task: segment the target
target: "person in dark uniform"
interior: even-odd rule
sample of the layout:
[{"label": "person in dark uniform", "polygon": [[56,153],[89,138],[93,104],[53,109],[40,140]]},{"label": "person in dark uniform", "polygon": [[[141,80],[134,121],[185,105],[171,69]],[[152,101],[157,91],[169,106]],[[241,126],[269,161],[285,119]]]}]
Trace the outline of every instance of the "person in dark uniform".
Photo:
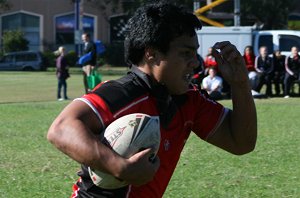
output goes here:
[{"label": "person in dark uniform", "polygon": [[91,53],[91,59],[83,64],[82,66],[83,74],[83,79],[84,83],[85,93],[87,93],[90,91],[88,87],[87,78],[91,73],[92,69],[95,69],[97,58],[96,46],[94,42],[91,40],[90,35],[89,33],[83,33],[82,36],[82,40],[84,44],[83,49],[83,55],[90,53]]},{"label": "person in dark uniform", "polygon": [[259,93],[261,89],[264,84],[266,84],[266,96],[272,97],[272,84],[273,66],[273,62],[272,58],[268,56],[268,51],[266,46],[262,46],[261,48],[260,46],[259,52],[260,54],[256,57],[255,62],[255,68],[258,74],[258,83],[254,90]]},{"label": "person in dark uniform", "polygon": [[[78,174],[80,178],[73,186],[73,197],[95,197],[140,198],[145,197],[158,198],[162,197],[174,171],[182,150],[191,132],[195,133],[200,139],[236,155],[242,155],[250,152],[255,148],[257,132],[256,108],[251,94],[251,90],[246,68],[243,58],[234,45],[229,42],[219,42],[214,45],[213,51],[219,66],[219,70],[231,85],[233,103],[233,110],[229,109],[214,101],[207,98],[199,92],[199,89],[191,84],[194,69],[199,65],[196,55],[199,46],[195,29],[201,29],[201,24],[197,17],[183,8],[169,3],[157,3],[146,5],[138,9],[129,21],[125,41],[125,58],[130,66],[130,72],[119,79],[107,81],[97,86],[92,92],[74,100],[60,113],[50,127],[47,136],[48,140],[56,147],[74,160],[82,164],[82,169]],[[146,148],[127,159],[120,156],[111,150],[100,141],[98,137],[111,122],[123,116],[133,113],[143,113],[152,116],[159,116],[160,122],[161,144],[157,155],[154,160],[148,161],[152,155],[151,148]],[[107,173],[128,183],[126,187],[115,189],[104,189],[94,184],[87,171],[87,167]]]},{"label": "person in dark uniform", "polygon": [[284,84],[285,68],[285,62],[286,56],[281,54],[282,53],[278,50],[275,50],[273,54],[273,58],[274,72],[273,81],[275,88],[275,92],[276,96],[279,96],[281,92],[281,90],[284,91]]},{"label": "person in dark uniform", "polygon": [[[58,81],[57,95],[57,99],[58,101],[67,100],[69,99],[67,95],[67,80],[70,76],[69,72],[69,68],[68,63],[65,56],[66,52],[66,51],[65,47],[61,46],[60,46],[56,52],[59,55],[56,60],[56,74]],[[62,98],[61,91],[63,88],[63,96]]]},{"label": "person in dark uniform", "polygon": [[299,86],[299,93],[298,93],[300,96],[300,58],[298,48],[294,46],[294,47],[291,48],[291,55],[287,57],[286,56],[285,66],[286,74],[285,72],[284,87],[285,85],[284,94],[284,98],[289,98],[290,96],[290,91],[291,87],[294,82],[297,82]]}]

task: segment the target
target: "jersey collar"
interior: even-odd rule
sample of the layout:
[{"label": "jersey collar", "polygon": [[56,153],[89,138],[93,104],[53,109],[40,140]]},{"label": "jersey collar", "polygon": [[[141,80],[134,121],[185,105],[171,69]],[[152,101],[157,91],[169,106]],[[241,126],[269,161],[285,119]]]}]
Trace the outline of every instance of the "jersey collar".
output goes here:
[{"label": "jersey collar", "polygon": [[163,127],[167,128],[170,123],[171,122],[173,117],[176,113],[179,107],[184,104],[187,99],[187,95],[186,94],[175,96],[171,96],[168,91],[165,85],[160,84],[153,81],[150,76],[143,72],[136,66],[132,66],[131,69],[132,70],[128,73],[132,73],[136,75],[140,80],[143,85],[143,86],[148,88],[151,95],[155,97],[157,102],[157,108],[159,109],[160,113],[160,121]]}]

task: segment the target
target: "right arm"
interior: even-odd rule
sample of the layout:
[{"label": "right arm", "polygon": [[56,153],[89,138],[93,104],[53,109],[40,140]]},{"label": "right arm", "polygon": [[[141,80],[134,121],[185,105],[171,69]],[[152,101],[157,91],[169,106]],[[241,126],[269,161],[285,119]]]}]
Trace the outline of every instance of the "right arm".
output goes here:
[{"label": "right arm", "polygon": [[64,109],[51,125],[48,132],[47,137],[50,142],[61,151],[76,161],[80,163],[101,171],[106,172],[129,183],[136,185],[140,185],[151,181],[155,174],[159,166],[159,160],[154,163],[148,162],[151,152],[149,148],[132,156],[131,158],[127,159],[121,157],[99,141],[98,137],[96,135],[103,131],[103,127],[100,123],[97,116],[89,106],[80,101],[73,101]]},{"label": "right arm", "polygon": [[292,76],[294,76],[294,73],[290,70],[289,66],[289,62],[288,61],[289,57],[287,56],[285,60],[285,68],[286,72],[290,74]]},{"label": "right arm", "polygon": [[261,56],[257,56],[255,59],[255,63],[254,66],[255,70],[259,73],[263,73],[263,71],[258,68],[258,58]]}]

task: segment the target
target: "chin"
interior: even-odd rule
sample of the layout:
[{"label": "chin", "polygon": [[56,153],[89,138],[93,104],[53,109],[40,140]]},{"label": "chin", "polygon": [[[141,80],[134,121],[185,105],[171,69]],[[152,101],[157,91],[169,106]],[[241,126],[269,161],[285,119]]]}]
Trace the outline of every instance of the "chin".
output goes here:
[{"label": "chin", "polygon": [[179,89],[173,90],[175,91],[171,91],[171,94],[174,95],[178,95],[185,94],[189,89],[188,85],[187,87],[183,87]]}]

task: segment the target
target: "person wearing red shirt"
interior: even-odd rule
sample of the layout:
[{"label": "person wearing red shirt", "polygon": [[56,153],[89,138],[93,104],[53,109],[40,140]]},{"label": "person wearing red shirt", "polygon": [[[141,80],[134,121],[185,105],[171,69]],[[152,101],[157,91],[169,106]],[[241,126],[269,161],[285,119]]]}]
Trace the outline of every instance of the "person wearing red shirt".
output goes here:
[{"label": "person wearing red shirt", "polygon": [[[57,148],[74,160],[83,165],[79,173],[80,179],[74,184],[72,197],[97,198],[101,197],[134,198],[162,198],[167,187],[188,137],[193,132],[201,139],[226,151],[236,155],[241,155],[251,152],[255,148],[257,133],[257,126],[256,109],[252,96],[246,68],[242,57],[234,45],[226,41],[216,43],[213,48],[213,53],[223,75],[231,85],[233,106],[232,110],[202,95],[198,89],[191,85],[193,71],[199,64],[196,55],[199,45],[195,29],[201,29],[201,23],[197,17],[183,8],[170,3],[157,3],[145,5],[137,10],[129,20],[125,40],[125,58],[131,69],[129,73],[119,79],[101,83],[89,93],[73,101],[62,110],[48,130],[47,138]],[[131,113],[143,113],[153,116],[159,116],[160,122],[161,144],[157,155],[154,160],[149,160],[152,155],[151,148],[146,148],[127,159],[115,153],[99,140],[99,136],[112,121]],[[105,172],[128,183],[125,187],[117,189],[104,189],[95,185],[87,174],[86,167]]]},{"label": "person wearing red shirt", "polygon": [[258,78],[257,73],[255,69],[255,56],[253,51],[253,47],[251,46],[246,46],[244,50],[244,54],[243,57],[245,61],[248,72],[248,76],[250,80],[252,89],[255,89],[258,83]]},{"label": "person wearing red shirt", "polygon": [[252,71],[256,71],[254,66],[255,62],[255,56],[253,51],[253,47],[251,46],[246,46],[244,50],[244,55],[243,55],[246,65],[247,69],[249,72]]},{"label": "person wearing red shirt", "polygon": [[208,54],[205,57],[204,63],[205,71],[205,75],[208,75],[208,72],[209,68],[215,68],[218,73],[218,65],[215,58],[212,53],[213,48],[211,46],[208,50]]}]

